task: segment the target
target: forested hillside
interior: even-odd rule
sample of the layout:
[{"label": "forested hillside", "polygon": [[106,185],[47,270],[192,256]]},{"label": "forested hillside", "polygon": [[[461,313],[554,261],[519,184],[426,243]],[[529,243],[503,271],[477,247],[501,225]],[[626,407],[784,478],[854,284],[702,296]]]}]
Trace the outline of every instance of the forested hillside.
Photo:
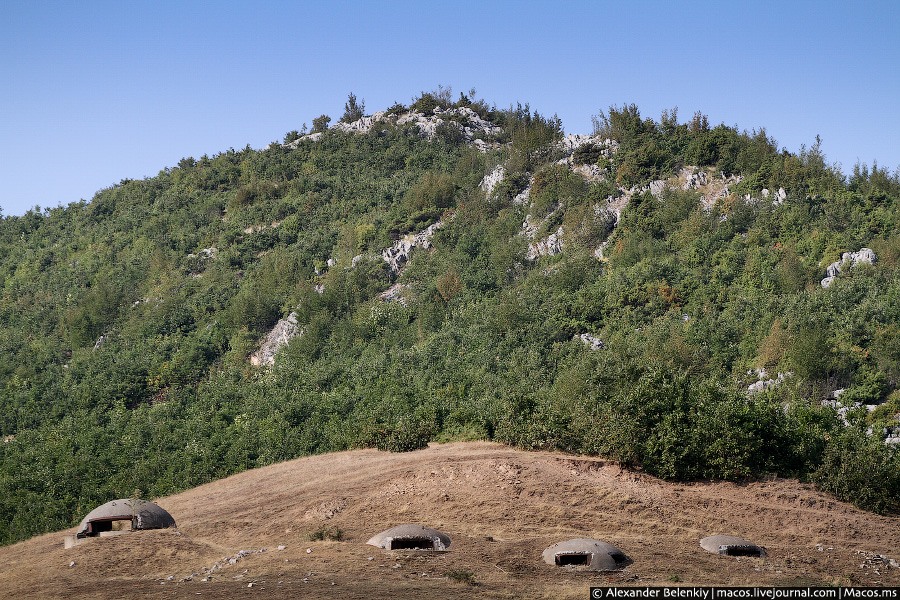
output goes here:
[{"label": "forested hillside", "polygon": [[[186,158],[152,178],[122,181],[83,203],[0,218],[0,543],[71,525],[109,497],[165,495],[238,471],[311,453],[371,446],[402,452],[439,440],[490,439],[525,447],[603,455],[668,479],[796,476],[869,510],[900,512],[900,390],[900,174],[858,165],[848,178],[827,163],[817,143],[795,154],[780,150],[764,130],[748,132],[710,124],[701,113],[682,123],[673,110],[654,122],[627,105],[597,115],[593,136],[564,136],[561,123],[522,106],[501,110],[463,95],[455,102],[441,89],[369,117],[351,94],[342,120],[331,127],[325,116],[262,150],[230,150],[212,157]],[[276,323],[288,334],[273,363],[251,359]]]}]

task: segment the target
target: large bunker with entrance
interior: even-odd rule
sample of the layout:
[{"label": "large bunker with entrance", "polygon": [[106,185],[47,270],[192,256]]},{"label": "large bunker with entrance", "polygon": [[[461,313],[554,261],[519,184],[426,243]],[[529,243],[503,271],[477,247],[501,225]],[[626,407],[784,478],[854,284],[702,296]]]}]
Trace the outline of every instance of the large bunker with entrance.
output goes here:
[{"label": "large bunker with entrance", "polygon": [[621,550],[614,546],[600,540],[584,538],[578,538],[561,542],[548,547],[543,553],[543,560],[548,564],[563,567],[575,567],[593,571],[614,571],[622,569],[633,562]]},{"label": "large bunker with entrance", "polygon": [[366,544],[389,550],[408,550],[441,551],[447,550],[451,543],[451,538],[441,531],[420,525],[410,524],[394,526],[370,538]]},{"label": "large bunker with entrance", "polygon": [[766,549],[742,538],[728,535],[712,535],[704,538],[700,540],[701,547],[709,552],[722,555],[738,557],[742,556],[757,557],[762,557],[766,555]]},{"label": "large bunker with entrance", "polygon": [[116,529],[142,530],[175,527],[175,520],[168,512],[153,502],[137,499],[118,499],[106,503],[96,508],[86,515],[81,522],[76,535],[79,538],[92,537]]}]

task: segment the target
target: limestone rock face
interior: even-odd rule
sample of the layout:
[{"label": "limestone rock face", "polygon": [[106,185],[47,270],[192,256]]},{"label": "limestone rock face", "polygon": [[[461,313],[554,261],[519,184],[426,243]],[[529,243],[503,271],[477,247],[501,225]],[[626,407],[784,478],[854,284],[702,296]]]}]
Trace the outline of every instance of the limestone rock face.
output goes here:
[{"label": "limestone rock face", "polygon": [[503,179],[505,175],[505,169],[502,165],[498,165],[492,172],[485,176],[479,186],[485,193],[489,198],[496,187]]},{"label": "limestone rock face", "polygon": [[560,225],[556,232],[543,239],[530,244],[526,257],[530,260],[534,260],[541,256],[552,256],[561,253],[563,249],[563,227]]},{"label": "limestone rock face", "polygon": [[255,366],[270,366],[274,364],[276,354],[282,348],[292,339],[302,333],[297,321],[297,313],[291,312],[288,316],[280,320],[266,336],[262,341],[258,350],[250,355],[250,362]]},{"label": "limestone rock face", "polygon": [[826,276],[821,282],[822,288],[827,288],[833,283],[834,279],[842,273],[845,266],[852,268],[859,264],[873,264],[877,261],[877,257],[873,250],[869,248],[862,248],[856,252],[846,252],[842,254],[841,260],[831,263],[826,269]]},{"label": "limestone rock face", "polygon": [[410,255],[413,249],[417,248],[428,249],[431,245],[431,239],[436,231],[444,225],[442,221],[438,221],[420,232],[413,234],[408,234],[396,242],[390,247],[383,250],[382,255],[383,260],[388,263],[393,274],[397,275],[405,264],[409,261]]}]

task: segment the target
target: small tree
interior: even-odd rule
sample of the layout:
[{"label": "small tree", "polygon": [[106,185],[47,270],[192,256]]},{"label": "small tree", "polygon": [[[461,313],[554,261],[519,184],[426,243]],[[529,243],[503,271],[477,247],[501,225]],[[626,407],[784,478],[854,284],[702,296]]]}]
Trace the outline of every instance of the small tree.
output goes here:
[{"label": "small tree", "polygon": [[323,132],[328,129],[328,126],[331,120],[331,118],[327,115],[323,114],[313,120],[311,133],[319,133]]},{"label": "small tree", "polygon": [[364,116],[365,108],[365,104],[364,100],[358,101],[356,96],[351,92],[348,96],[343,115],[340,120],[340,122],[347,123],[353,122],[358,120]]}]

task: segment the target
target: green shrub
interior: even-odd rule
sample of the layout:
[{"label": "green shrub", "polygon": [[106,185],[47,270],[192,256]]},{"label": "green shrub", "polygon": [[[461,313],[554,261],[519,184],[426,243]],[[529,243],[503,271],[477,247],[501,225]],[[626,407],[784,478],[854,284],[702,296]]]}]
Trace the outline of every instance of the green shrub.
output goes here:
[{"label": "green shrub", "polygon": [[822,489],[862,508],[883,514],[897,514],[900,510],[900,452],[897,448],[884,444],[880,436],[876,435],[869,436],[859,429],[850,427],[831,439],[825,449],[821,464],[813,475],[813,479]]}]

